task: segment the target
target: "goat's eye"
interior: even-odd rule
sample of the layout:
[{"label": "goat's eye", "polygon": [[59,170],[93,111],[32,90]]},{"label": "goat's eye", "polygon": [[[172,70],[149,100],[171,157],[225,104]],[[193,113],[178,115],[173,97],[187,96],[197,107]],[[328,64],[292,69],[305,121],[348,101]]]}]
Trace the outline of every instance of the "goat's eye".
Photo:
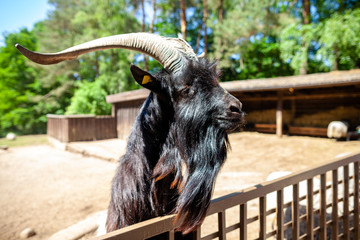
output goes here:
[{"label": "goat's eye", "polygon": [[194,89],[190,86],[187,86],[185,87],[180,91],[182,96],[191,96],[195,93]]}]

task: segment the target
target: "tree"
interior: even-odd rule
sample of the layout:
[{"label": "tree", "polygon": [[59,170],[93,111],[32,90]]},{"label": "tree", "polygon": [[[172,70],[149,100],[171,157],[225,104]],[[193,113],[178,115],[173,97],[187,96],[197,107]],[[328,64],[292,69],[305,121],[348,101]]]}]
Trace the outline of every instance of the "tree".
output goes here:
[{"label": "tree", "polygon": [[[225,74],[223,74],[225,80],[233,80],[247,78],[253,78],[257,76],[277,76],[291,74],[293,71],[281,71],[282,67],[288,64],[280,58],[280,54],[266,56],[270,53],[274,51],[274,48],[278,48],[277,53],[280,53],[279,37],[278,36],[282,27],[293,20],[286,12],[281,10],[281,7],[277,1],[268,1],[264,2],[259,0],[251,1],[236,0],[238,1],[224,1],[222,6],[226,6],[226,14],[221,14],[213,15],[210,26],[213,30],[214,40],[211,49],[210,57],[215,58],[220,60],[220,64]],[[263,62],[264,59],[271,59],[274,69],[279,71],[276,74],[272,71],[268,73],[256,73],[255,70],[260,71],[269,67],[261,65],[263,64],[268,65],[268,60]],[[269,51],[265,48],[257,49],[257,52],[262,52],[261,57],[255,55],[254,47],[264,47],[260,42],[268,44],[272,51]],[[216,1],[216,8],[221,12],[223,11]],[[256,58],[258,62],[253,62]]]},{"label": "tree", "polygon": [[[131,75],[129,70],[129,66],[135,54],[125,50],[112,49],[104,51],[85,54],[77,60],[63,63],[72,70],[67,73],[60,73],[63,77],[63,83],[72,83],[70,87],[75,90],[75,96],[71,98],[72,95],[67,98],[69,102],[64,107],[70,105],[67,112],[72,114],[77,113],[76,109],[78,109],[78,113],[84,113],[84,109],[92,109],[99,107],[99,112],[108,112],[109,106],[105,101],[105,95],[112,94],[136,88],[136,84],[131,79]],[[127,1],[105,1],[95,0],[93,1],[79,0],[78,10],[74,14],[71,19],[66,18],[62,20],[67,23],[69,31],[73,31],[73,35],[69,35],[61,38],[71,37],[73,42],[62,49],[101,37],[130,32],[139,31],[140,26],[139,22],[135,19],[135,11]],[[92,107],[86,108],[78,104],[79,98],[86,99],[85,94],[89,94],[88,99],[93,97],[88,89],[94,89],[93,86],[102,87],[98,91],[103,94],[103,98],[97,98],[97,102],[91,101]],[[55,14],[57,11],[62,12],[62,8],[56,8],[46,21],[47,26],[54,21],[53,16],[57,16],[62,14]],[[51,35],[47,35],[47,41],[59,41],[59,39],[51,39]],[[93,84],[87,84],[84,82],[96,82]],[[50,31],[57,31],[57,26]],[[56,0],[62,4],[63,0]],[[95,83],[100,80],[102,83]],[[59,51],[58,50],[48,50],[50,51]],[[49,32],[49,28],[45,30]]]},{"label": "tree", "polygon": [[280,43],[281,58],[286,62],[290,62],[290,66],[294,69],[296,74],[302,74],[314,72],[318,70],[311,71],[310,66],[317,59],[313,58],[309,59],[309,51],[310,55],[314,56],[316,52],[316,49],[313,41],[316,37],[316,28],[311,24],[304,25],[298,22],[291,24],[287,27],[281,32],[281,45]]},{"label": "tree", "polygon": [[208,18],[207,1],[208,0],[203,0],[203,19],[204,35],[204,53],[206,57],[208,50],[208,43],[207,39],[208,35],[207,30],[207,23],[206,23]]},{"label": "tree", "polygon": [[[358,52],[359,40],[358,36],[359,32],[359,22],[358,11],[359,3],[351,1],[327,1],[326,4],[320,4],[319,1],[315,1],[314,4],[316,11],[312,11],[311,19],[315,20],[310,23],[302,21],[298,21],[284,28],[281,34],[281,55],[284,61],[290,62],[290,64],[297,74],[304,73],[306,68],[306,73],[343,69],[350,69],[358,66],[359,56]],[[297,4],[294,11],[302,6]]]},{"label": "tree", "polygon": [[332,70],[339,70],[356,68],[360,68],[360,9],[346,11],[344,14],[336,13],[329,18],[320,23],[317,28],[319,43],[321,46],[317,54],[324,62],[326,61],[330,62]]},{"label": "tree", "polygon": [[79,84],[78,88],[75,92],[73,97],[71,99],[71,104],[67,108],[66,114],[86,114],[103,115],[107,115],[111,114],[111,105],[106,103],[104,100],[108,94],[106,90],[106,82],[103,76],[96,80],[98,81],[90,82],[85,81],[76,83]]},{"label": "tree", "polygon": [[[309,45],[307,41],[302,41],[304,56],[302,59],[302,60],[299,73],[301,74],[299,75],[304,75],[307,73],[308,67],[308,55]],[[302,0],[302,12],[303,22],[302,22],[304,26],[308,25],[311,23],[310,4],[310,0]],[[302,38],[302,39],[306,39],[306,32],[304,32]],[[304,29],[309,29],[306,27],[304,27]]]},{"label": "tree", "polygon": [[181,24],[181,28],[182,38],[186,40],[187,35],[186,31],[187,27],[186,12],[186,7],[185,0],[180,0],[181,15],[180,17],[181,21],[180,26]]},{"label": "tree", "polygon": [[33,33],[25,28],[23,28],[17,33],[12,33],[4,34],[5,46],[0,48],[0,132],[0,136],[4,136],[7,132],[11,131],[24,134],[29,133],[39,133],[44,132],[46,124],[46,117],[45,119],[41,117],[42,112],[38,110],[42,110],[37,107],[34,97],[38,94],[42,94],[42,90],[39,86],[39,82],[36,81],[37,73],[25,58],[25,57],[20,54],[14,46],[15,44],[20,42],[26,47],[32,49],[37,49],[37,40]]}]

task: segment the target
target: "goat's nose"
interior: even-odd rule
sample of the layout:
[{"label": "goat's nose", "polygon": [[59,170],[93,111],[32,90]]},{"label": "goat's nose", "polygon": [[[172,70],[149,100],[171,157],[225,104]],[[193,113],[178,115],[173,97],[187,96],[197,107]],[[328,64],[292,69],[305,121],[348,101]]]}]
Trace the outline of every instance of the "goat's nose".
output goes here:
[{"label": "goat's nose", "polygon": [[242,103],[236,98],[234,97],[233,96],[229,105],[229,110],[234,113],[241,113],[242,107]]}]

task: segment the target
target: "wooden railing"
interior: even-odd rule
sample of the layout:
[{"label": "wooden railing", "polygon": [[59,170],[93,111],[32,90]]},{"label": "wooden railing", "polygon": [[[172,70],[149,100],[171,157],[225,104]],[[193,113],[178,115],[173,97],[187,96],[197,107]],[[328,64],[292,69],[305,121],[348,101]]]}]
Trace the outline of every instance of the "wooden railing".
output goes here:
[{"label": "wooden railing", "polygon": [[[286,234],[288,239],[314,239],[314,237],[324,240],[331,235],[331,239],[359,239],[359,171],[360,153],[302,171],[271,181],[213,200],[206,216],[217,215],[215,219],[217,230],[209,234],[203,234],[201,230],[206,227],[206,219],[202,226],[193,233],[193,239],[200,239],[205,240],[217,238],[221,240],[230,238],[228,234],[237,231],[238,235],[237,239],[266,239],[271,238],[284,239]],[[174,214],[149,220],[94,238],[94,240],[137,239],[145,239],[162,234],[168,239],[175,239],[175,230],[178,225],[174,225]],[[236,222],[231,224],[227,223],[226,213],[230,210],[239,212]],[[254,207],[249,202],[258,201],[257,214],[250,216],[249,206]],[[257,224],[256,230],[249,231],[249,224]],[[275,197],[275,202],[267,202],[271,196]],[[306,186],[305,195],[301,195],[303,186]],[[283,200],[291,196],[292,200],[287,202]],[[289,209],[292,213],[290,219],[287,213]],[[273,227],[269,229],[269,222],[273,222]]]},{"label": "wooden railing", "polygon": [[116,121],[114,117],[110,116],[79,115],[56,115],[48,114],[47,116],[48,120],[47,125],[47,134],[52,137],[62,142],[84,141],[95,140],[107,139],[112,138],[116,138]]}]

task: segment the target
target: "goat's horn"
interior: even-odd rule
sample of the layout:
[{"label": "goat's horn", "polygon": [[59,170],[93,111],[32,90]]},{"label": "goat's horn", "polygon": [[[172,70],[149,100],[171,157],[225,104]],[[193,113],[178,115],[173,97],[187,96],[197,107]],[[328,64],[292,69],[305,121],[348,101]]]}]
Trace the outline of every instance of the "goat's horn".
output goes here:
[{"label": "goat's horn", "polygon": [[17,44],[15,46],[22,54],[32,61],[37,63],[46,65],[58,63],[67,60],[71,60],[82,54],[94,51],[115,48],[121,48],[133,50],[149,55],[158,61],[163,67],[171,72],[177,72],[185,63],[187,59],[197,59],[196,55],[190,45],[182,39],[174,38],[166,38],[158,35],[147,33],[132,33],[128,34],[123,34],[105,37],[84,43],[67,49],[57,53],[47,53],[45,54],[33,52]]}]

